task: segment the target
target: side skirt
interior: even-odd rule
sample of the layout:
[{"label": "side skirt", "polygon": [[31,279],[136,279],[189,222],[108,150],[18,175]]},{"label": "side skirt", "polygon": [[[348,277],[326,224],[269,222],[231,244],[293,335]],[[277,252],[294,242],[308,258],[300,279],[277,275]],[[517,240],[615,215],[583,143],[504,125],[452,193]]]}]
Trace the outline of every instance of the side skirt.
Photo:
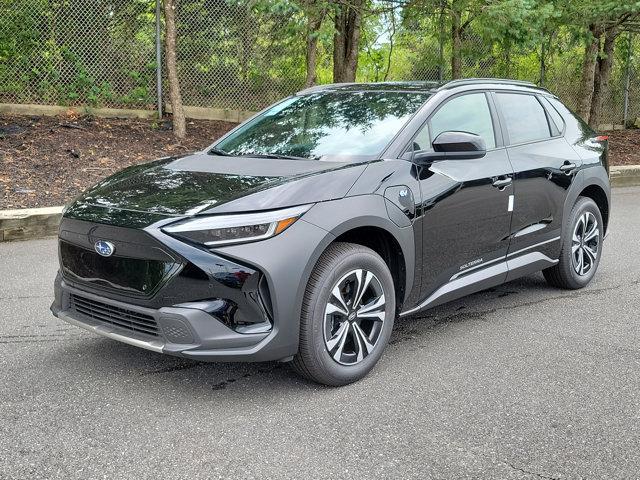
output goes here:
[{"label": "side skirt", "polygon": [[[405,311],[400,314],[401,317],[413,314],[427,308],[433,307],[485,289],[493,287],[515,279],[525,275],[539,271],[557,264],[559,260],[550,258],[539,252],[529,252],[513,258],[506,257],[501,261],[463,276],[454,275],[450,281],[439,288],[417,306]],[[521,252],[513,252],[517,254]]]}]

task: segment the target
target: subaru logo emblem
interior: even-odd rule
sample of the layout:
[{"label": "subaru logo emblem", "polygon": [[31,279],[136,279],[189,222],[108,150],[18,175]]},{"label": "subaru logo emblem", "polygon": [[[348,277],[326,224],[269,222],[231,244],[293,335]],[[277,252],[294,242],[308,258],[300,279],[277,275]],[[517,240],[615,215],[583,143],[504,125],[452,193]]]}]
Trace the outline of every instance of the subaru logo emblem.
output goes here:
[{"label": "subaru logo emblem", "polygon": [[111,256],[115,250],[115,246],[110,242],[102,240],[98,240],[94,245],[95,251],[100,255],[106,257]]}]

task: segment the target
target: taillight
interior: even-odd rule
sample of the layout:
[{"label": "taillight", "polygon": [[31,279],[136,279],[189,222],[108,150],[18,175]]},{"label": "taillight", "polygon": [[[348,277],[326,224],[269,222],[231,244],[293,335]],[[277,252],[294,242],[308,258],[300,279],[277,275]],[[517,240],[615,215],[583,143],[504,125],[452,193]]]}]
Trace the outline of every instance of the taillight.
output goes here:
[{"label": "taillight", "polygon": [[595,139],[596,141],[601,142],[607,141],[609,140],[609,136],[607,135],[599,135],[595,137]]}]

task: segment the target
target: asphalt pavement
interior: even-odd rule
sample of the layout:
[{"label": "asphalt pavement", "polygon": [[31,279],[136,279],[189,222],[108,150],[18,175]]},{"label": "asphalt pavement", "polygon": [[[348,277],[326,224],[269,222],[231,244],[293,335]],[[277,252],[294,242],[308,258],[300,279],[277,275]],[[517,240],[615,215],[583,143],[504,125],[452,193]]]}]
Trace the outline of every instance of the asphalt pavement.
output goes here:
[{"label": "asphalt pavement", "polygon": [[314,478],[440,478],[554,479],[575,478],[639,478],[640,469],[640,187],[614,189],[612,220],[600,268],[593,282],[581,291],[563,291],[548,287],[539,273],[397,322],[389,347],[374,371],[359,383],[336,389],[321,387],[299,378],[284,364],[204,364],[158,354],[99,337],[54,318],[49,311],[57,263],[55,239],[0,244],[0,479],[9,478]]}]

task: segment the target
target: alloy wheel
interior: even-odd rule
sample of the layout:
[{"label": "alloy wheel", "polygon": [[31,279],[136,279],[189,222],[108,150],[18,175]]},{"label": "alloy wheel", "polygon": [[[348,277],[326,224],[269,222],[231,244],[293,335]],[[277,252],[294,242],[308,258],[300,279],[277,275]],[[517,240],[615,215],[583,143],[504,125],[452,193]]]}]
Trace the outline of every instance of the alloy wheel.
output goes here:
[{"label": "alloy wheel", "polygon": [[600,235],[598,223],[594,214],[590,212],[585,212],[579,218],[575,226],[572,238],[572,261],[573,267],[576,273],[581,276],[587,275],[593,268],[596,263],[598,256],[600,244]]},{"label": "alloy wheel", "polygon": [[325,309],[324,328],[324,338],[326,348],[333,360],[343,365],[354,365],[362,361],[373,352],[380,336],[385,318],[385,297],[381,282],[374,273],[363,269],[357,269],[349,272],[340,278],[333,288]]}]

